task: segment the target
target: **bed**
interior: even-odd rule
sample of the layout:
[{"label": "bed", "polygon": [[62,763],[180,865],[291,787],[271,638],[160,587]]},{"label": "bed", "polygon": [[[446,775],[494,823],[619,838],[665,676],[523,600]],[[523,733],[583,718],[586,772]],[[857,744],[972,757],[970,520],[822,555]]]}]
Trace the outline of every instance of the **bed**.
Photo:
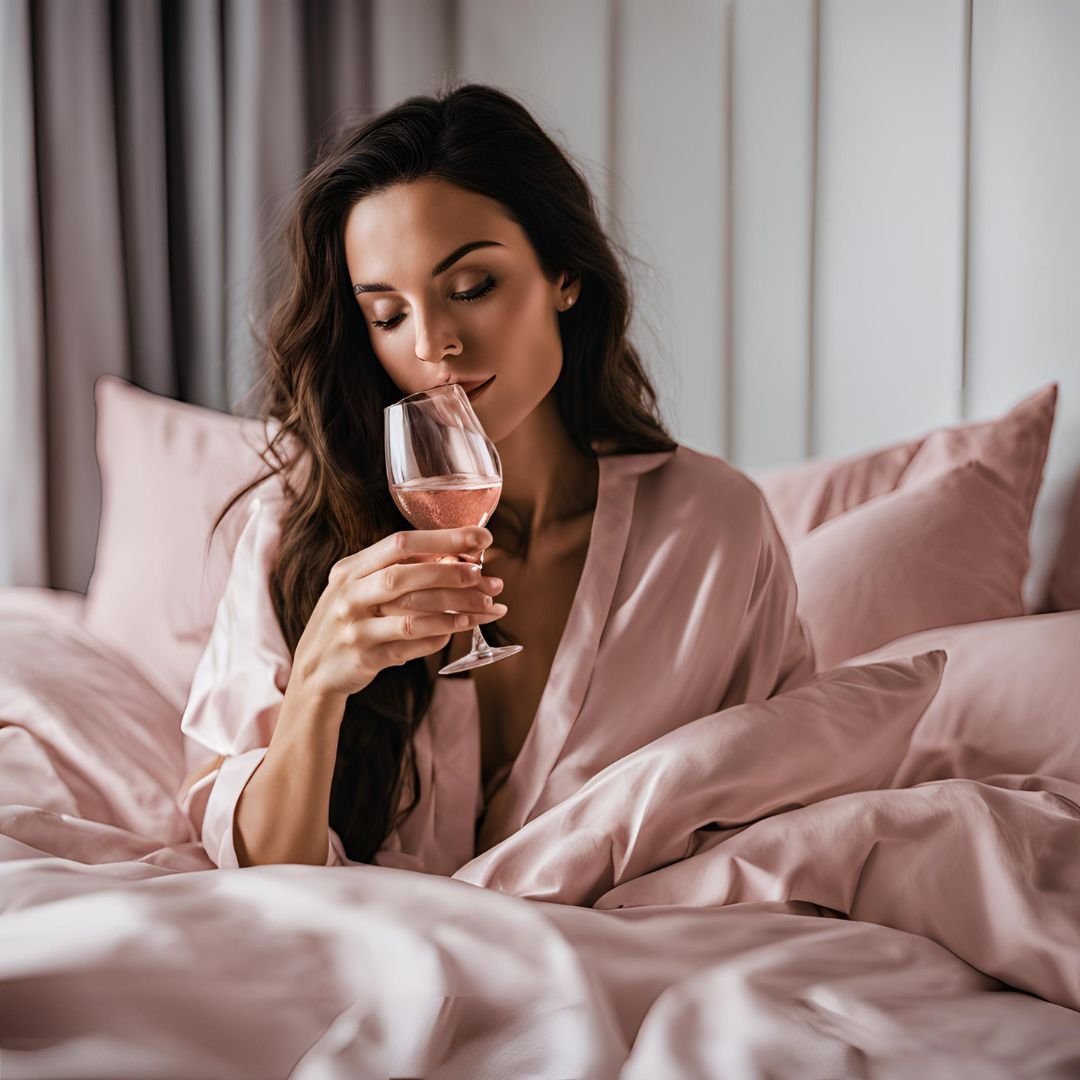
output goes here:
[{"label": "bed", "polygon": [[0,589],[0,1077],[26,1078],[628,1077],[1063,1077],[1080,1075],[1080,518],[1075,499],[1040,604],[1026,607],[1021,589],[1059,387],[1041,386],[999,418],[916,434],[904,442],[754,475],[787,544],[818,666],[812,681],[771,698],[700,717],[627,755],[448,878],[379,866],[215,868],[176,797],[200,757],[178,724],[237,539],[227,523],[207,545],[208,524],[227,495],[257,471],[261,424],[162,399],[109,375],[96,385],[103,509],[94,574],[86,595],[30,587]]}]

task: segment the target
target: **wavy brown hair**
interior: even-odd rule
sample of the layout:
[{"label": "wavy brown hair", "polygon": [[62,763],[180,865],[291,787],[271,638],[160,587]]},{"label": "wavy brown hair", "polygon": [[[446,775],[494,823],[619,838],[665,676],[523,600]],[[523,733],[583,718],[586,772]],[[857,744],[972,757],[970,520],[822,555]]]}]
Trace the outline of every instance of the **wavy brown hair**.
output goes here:
[{"label": "wavy brown hair", "polygon": [[[600,440],[605,454],[656,452],[676,446],[658,416],[656,392],[627,336],[631,305],[627,278],[601,226],[589,187],[579,170],[518,101],[493,87],[468,83],[432,96],[416,96],[341,132],[324,149],[300,185],[286,226],[282,283],[263,333],[262,418],[279,422],[262,455],[270,470],[234,495],[219,514],[214,528],[239,499],[272,475],[280,475],[289,495],[278,556],[268,584],[284,638],[293,653],[335,562],[408,525],[388,491],[383,454],[382,409],[402,396],[372,350],[365,321],[353,297],[344,252],[344,226],[351,207],[363,197],[422,178],[437,178],[496,200],[528,237],[550,282],[562,271],[581,281],[578,302],[559,317],[565,363],[554,389],[560,415],[576,448],[593,457],[592,439]],[[351,859],[369,863],[389,833],[415,806],[420,792],[412,738],[435,689],[424,657],[383,669],[367,687],[348,698],[340,728],[328,817]],[[291,467],[302,454],[311,464],[304,485],[290,484]],[[411,778],[411,801],[394,815],[406,775]],[[509,639],[493,622],[486,630],[494,643]]]}]

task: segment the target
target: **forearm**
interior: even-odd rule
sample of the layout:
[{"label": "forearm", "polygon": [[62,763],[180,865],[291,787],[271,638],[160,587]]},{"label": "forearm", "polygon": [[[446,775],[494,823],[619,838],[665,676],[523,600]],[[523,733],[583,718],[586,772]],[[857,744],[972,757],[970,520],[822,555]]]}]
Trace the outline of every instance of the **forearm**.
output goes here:
[{"label": "forearm", "polygon": [[291,863],[325,866],[327,854],[330,791],[335,765],[339,730],[345,702],[341,697],[318,697],[306,691],[298,679],[289,684],[267,752],[239,796],[235,812],[233,838],[239,866]]}]

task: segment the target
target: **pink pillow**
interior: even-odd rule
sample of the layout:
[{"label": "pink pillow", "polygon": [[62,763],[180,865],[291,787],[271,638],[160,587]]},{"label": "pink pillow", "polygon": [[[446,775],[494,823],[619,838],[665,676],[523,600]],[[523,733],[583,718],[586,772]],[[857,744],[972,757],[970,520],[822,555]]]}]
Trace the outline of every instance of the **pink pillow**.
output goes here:
[{"label": "pink pillow", "polygon": [[182,712],[197,661],[203,650],[224,584],[242,513],[230,513],[219,528],[207,561],[207,543],[212,523],[229,496],[266,470],[257,449],[266,442],[262,423],[157,396],[110,374],[96,379],[97,453],[102,485],[102,511],[93,573],[86,592],[85,625],[92,634],[129,658],[176,709]]},{"label": "pink pillow", "polygon": [[1035,502],[1042,480],[1057,401],[1058,383],[1051,383],[1021,401],[1001,418],[936,429],[914,439],[842,458],[814,460],[790,467],[766,470],[754,475],[789,546],[822,524],[872,498],[896,490],[903,490],[932,479],[967,460],[977,459],[994,469],[1017,496],[1024,511],[1025,534],[1030,528]]},{"label": "pink pillow", "polygon": [[818,527],[791,547],[792,566],[798,589],[798,612],[807,625],[816,653],[818,670],[826,670],[846,659],[904,635],[933,627],[1022,615],[1022,583],[1029,561],[1024,505],[1012,487],[979,461],[970,461],[924,484],[882,495]]},{"label": "pink pillow", "polygon": [[1080,609],[1080,476],[1078,476],[1067,507],[1062,535],[1048,585],[1048,605],[1050,611],[1070,611]]},{"label": "pink pillow", "polygon": [[948,777],[979,779],[1001,773],[1044,775],[1080,782],[1080,610],[937,628],[895,640],[870,653],[846,661],[844,666],[859,667],[932,649],[945,649],[948,661],[938,693],[921,718],[891,786],[907,786]]}]

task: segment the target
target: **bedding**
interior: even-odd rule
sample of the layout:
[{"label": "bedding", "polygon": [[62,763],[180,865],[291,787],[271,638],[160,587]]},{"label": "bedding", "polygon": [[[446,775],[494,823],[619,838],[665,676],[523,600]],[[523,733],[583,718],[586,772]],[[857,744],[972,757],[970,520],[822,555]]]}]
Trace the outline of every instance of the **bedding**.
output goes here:
[{"label": "bedding", "polygon": [[150,393],[114,375],[100,375],[95,384],[97,457],[102,487],[102,508],[93,571],[87,588],[85,612],[86,625],[96,636],[143,667],[146,676],[177,709],[183,709],[196,663],[204,648],[238,536],[236,514],[228,515],[208,545],[212,523],[230,495],[266,471],[257,449],[265,438],[262,423],[175,401]]},{"label": "bedding", "polygon": [[806,684],[760,702],[748,702],[698,718],[655,739],[596,773],[578,790],[457,870],[454,877],[517,895],[590,907],[616,886],[692,854],[703,838],[714,840],[717,831],[734,834],[759,819],[849,791],[876,790],[894,772],[910,740],[911,731],[938,687],[947,654],[939,650],[904,661],[839,668],[819,675]]},{"label": "bedding", "polygon": [[[715,713],[710,742],[678,729],[611,768],[451,878],[380,866],[215,868],[196,838],[185,838],[166,788],[182,778],[182,747],[163,698],[118,656],[95,644],[73,614],[42,601],[39,619],[25,590],[0,590],[0,655],[6,657],[2,734],[15,727],[43,753],[0,758],[5,784],[17,771],[23,784],[0,810],[0,1064],[10,1077],[654,1076],[1069,1076],[1080,1066],[1079,883],[1073,854],[1080,839],[1077,784],[1051,774],[951,779],[892,789],[883,771],[900,761],[946,683],[950,664],[941,648],[907,649],[901,659],[859,660],[768,700]],[[531,897],[523,844],[571,816],[593,828],[585,798],[659,800],[667,815],[637,820],[656,852],[613,885],[611,848],[551,832],[533,873],[577,888],[586,868],[601,885],[593,908]],[[58,696],[40,656],[51,655],[90,687],[77,704]],[[110,707],[123,724],[142,714],[158,739],[97,740]],[[1075,698],[1080,691],[1071,652],[1066,665],[1048,655],[1043,670]],[[86,795],[87,777],[142,793],[139,804]],[[526,875],[497,889],[464,880],[500,863]],[[79,752],[56,757],[49,740],[61,723]],[[684,830],[676,849],[663,849],[669,822]],[[980,648],[966,650],[967,680],[977,676]],[[775,776],[778,746],[799,740]],[[727,756],[737,768],[727,774],[710,759]],[[999,651],[990,653],[985,675],[1001,668]],[[890,689],[880,698],[869,689],[884,676]],[[800,790],[788,802],[782,793],[794,776]],[[768,801],[746,802],[759,782]],[[781,724],[753,723],[756,709]],[[954,641],[950,628],[926,633]]]},{"label": "bedding", "polygon": [[904,757],[887,786],[902,787],[950,777],[974,779],[1005,772],[1055,776],[1080,784],[1080,679],[1065,674],[1080,656],[1080,610],[938,628],[913,634],[844,662],[844,666],[899,659],[911,654],[936,649],[947,653],[949,660],[937,693],[917,724]]},{"label": "bedding", "polygon": [[[1067,1077],[1080,1074],[1080,835],[1080,612],[1020,614],[1013,601],[1029,507],[998,465],[979,456],[855,501],[805,537],[833,554],[792,560],[808,631],[825,645],[814,670],[721,697],[680,724],[657,723],[655,713],[678,687],[661,672],[653,694],[619,706],[628,741],[618,752],[586,758],[576,778],[507,811],[523,818],[427,873],[405,865],[217,867],[178,794],[194,760],[180,723],[196,640],[206,644],[215,613],[202,605],[224,593],[243,534],[267,489],[242,503],[211,572],[203,569],[204,539],[174,534],[178,594],[144,562],[130,580],[156,603],[193,605],[139,645],[147,607],[127,601],[132,623],[104,635],[82,596],[45,589],[0,589],[0,1076],[184,1078],[474,1077]],[[941,544],[962,542],[995,504],[994,535],[946,574],[971,574],[977,605],[932,583],[943,548],[928,541],[943,492],[953,491]],[[235,449],[226,423],[216,448],[162,422],[140,428],[178,448],[158,460],[170,470],[200,454],[208,488],[222,479],[209,463]],[[145,505],[110,542],[115,552],[153,542],[174,508],[147,515]],[[654,633],[656,622],[634,618],[613,574],[610,603],[619,633]],[[869,576],[863,548],[887,553],[889,532],[904,574]],[[98,583],[112,599],[128,588],[111,552]],[[795,596],[783,595],[768,618],[795,626]],[[630,537],[625,557],[647,566],[650,547]],[[650,488],[618,483],[623,510]],[[194,604],[190,586],[207,572],[216,584]],[[904,621],[905,581],[921,615]],[[204,417],[165,410],[180,427]],[[948,485],[983,484],[971,498]],[[685,644],[707,648],[712,630]],[[882,630],[850,634],[844,622]],[[448,694],[472,689],[443,679]]]},{"label": "bedding", "polygon": [[1025,528],[1029,528],[1045,465],[1056,409],[1059,384],[1050,383],[1024,398],[1000,418],[933,429],[914,438],[833,459],[814,459],[795,465],[766,469],[752,474],[766,496],[785,541],[790,544],[826,522],[879,495],[923,483],[971,460],[978,460],[997,473],[1024,506]]},{"label": "bedding", "polygon": [[879,496],[823,524],[791,545],[792,568],[799,588],[798,611],[808,627],[819,667],[826,667],[904,635],[938,626],[1023,615],[1022,583],[1030,561],[1022,502],[996,473],[975,459],[926,482]]},{"label": "bedding", "polygon": [[[790,547],[822,525],[880,495],[920,486],[969,461],[978,461],[993,471],[1014,495],[1023,512],[1025,534],[1029,533],[1049,449],[1058,396],[1058,383],[1050,383],[1027,396],[1000,417],[933,429],[916,437],[836,458],[814,459],[794,465],[751,471],[751,475],[766,496],[784,540]],[[1025,583],[1030,593],[1024,609],[1030,613],[1042,609],[1048,568],[1039,568],[1038,578]]]}]

